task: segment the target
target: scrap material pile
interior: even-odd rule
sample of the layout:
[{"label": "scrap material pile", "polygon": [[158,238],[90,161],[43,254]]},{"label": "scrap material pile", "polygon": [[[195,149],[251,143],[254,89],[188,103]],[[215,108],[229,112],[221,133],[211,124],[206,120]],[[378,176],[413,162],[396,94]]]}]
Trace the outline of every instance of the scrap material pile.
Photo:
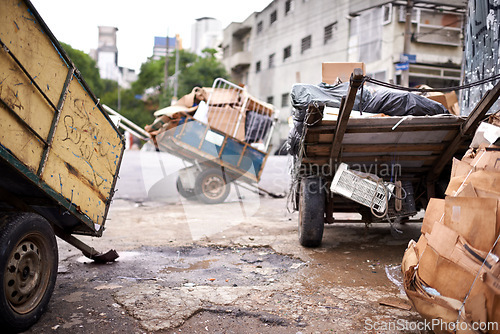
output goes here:
[{"label": "scrap material pile", "polygon": [[[450,180],[445,199],[431,199],[427,209],[421,230],[422,234],[418,242],[411,241],[404,255],[402,264],[405,291],[415,307],[426,320],[431,321],[439,319],[440,323],[433,331],[438,332],[451,332],[455,329],[469,328],[463,332],[471,332],[471,329],[492,330],[497,332],[500,319],[500,245],[499,241],[500,221],[500,129],[494,116],[489,119],[494,124],[482,123],[475,136],[470,148],[461,160],[454,159]],[[497,326],[486,326],[496,322]]]}]

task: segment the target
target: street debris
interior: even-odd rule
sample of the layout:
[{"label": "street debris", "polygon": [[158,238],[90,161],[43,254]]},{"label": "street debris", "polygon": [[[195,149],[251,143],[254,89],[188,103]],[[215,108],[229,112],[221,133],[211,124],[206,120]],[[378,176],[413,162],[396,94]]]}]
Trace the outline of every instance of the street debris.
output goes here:
[{"label": "street debris", "polygon": [[405,301],[401,299],[393,297],[387,297],[379,300],[379,304],[384,306],[388,306],[396,308],[403,310],[411,310],[412,307]]}]

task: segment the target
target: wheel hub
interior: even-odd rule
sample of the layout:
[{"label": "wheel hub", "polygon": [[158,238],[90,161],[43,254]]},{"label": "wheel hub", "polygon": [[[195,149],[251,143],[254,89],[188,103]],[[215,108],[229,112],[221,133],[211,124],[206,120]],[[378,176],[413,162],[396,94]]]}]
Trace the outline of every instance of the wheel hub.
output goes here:
[{"label": "wheel hub", "polygon": [[216,176],[209,176],[211,177],[207,177],[203,183],[203,193],[209,197],[212,198],[217,198],[223,194],[224,192],[224,188],[225,184],[224,181],[220,178]]},{"label": "wheel hub", "polygon": [[44,290],[41,288],[43,277],[43,259],[39,249],[34,241],[25,239],[19,243],[10,256],[6,272],[4,277],[6,296],[9,303],[18,313],[25,313],[30,311],[40,297],[39,292]]}]

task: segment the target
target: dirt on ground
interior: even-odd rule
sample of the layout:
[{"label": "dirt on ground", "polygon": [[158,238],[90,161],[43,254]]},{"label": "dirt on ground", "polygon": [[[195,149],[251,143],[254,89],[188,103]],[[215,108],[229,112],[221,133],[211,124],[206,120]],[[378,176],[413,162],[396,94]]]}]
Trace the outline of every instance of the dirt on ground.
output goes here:
[{"label": "dirt on ground", "polygon": [[297,235],[297,214],[287,211],[286,199],[258,197],[247,199],[245,205],[236,200],[216,205],[206,205],[182,199],[170,204],[158,202],[138,202],[116,199],[111,208],[107,228],[102,238],[79,237],[99,250],[116,249],[121,256],[114,264],[98,265],[87,259],[77,250],[59,240],[60,260],[58,281],[48,310],[27,333],[273,333],[412,332],[406,324],[414,324],[422,320],[416,311],[381,305],[389,299],[403,305],[409,304],[401,288],[400,265],[404,250],[410,239],[417,239],[420,233],[420,224],[407,224],[398,227],[402,233],[398,233],[387,224],[374,225],[368,228],[362,223],[345,223],[326,226],[322,245],[317,248],[305,248],[299,245]]}]

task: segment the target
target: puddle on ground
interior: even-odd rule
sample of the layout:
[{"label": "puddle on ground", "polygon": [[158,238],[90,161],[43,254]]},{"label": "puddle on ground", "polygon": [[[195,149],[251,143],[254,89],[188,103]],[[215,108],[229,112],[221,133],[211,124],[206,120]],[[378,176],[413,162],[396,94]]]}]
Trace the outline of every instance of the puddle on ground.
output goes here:
[{"label": "puddle on ground", "polygon": [[124,284],[128,281],[146,282],[153,281],[165,287],[200,286],[200,285],[233,287],[240,286],[268,285],[287,278],[287,273],[295,273],[302,269],[304,262],[296,258],[276,253],[273,249],[265,247],[209,247],[189,246],[187,247],[143,247],[135,251],[123,252],[118,252],[120,256],[116,262],[105,266],[99,265],[84,257],[78,258],[78,263],[84,263],[93,276],[91,280]]},{"label": "puddle on ground", "polygon": [[181,272],[198,270],[209,269],[212,263],[219,261],[218,259],[206,259],[208,260],[199,261],[195,263],[187,265],[173,266],[169,266],[162,269],[159,271],[162,273]]}]

